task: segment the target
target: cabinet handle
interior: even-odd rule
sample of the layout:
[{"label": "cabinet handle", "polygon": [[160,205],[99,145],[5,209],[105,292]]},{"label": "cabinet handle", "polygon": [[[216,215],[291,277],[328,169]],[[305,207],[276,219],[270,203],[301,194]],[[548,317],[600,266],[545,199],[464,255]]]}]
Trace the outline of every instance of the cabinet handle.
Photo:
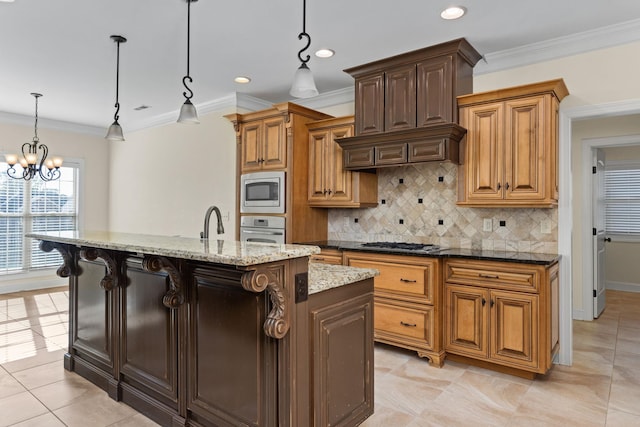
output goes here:
[{"label": "cabinet handle", "polygon": [[401,321],[400,320],[400,324],[403,326],[408,327],[417,327],[417,324],[412,324]]},{"label": "cabinet handle", "polygon": [[479,273],[479,277],[483,278],[492,279],[499,279],[499,277],[498,275],[480,274]]},{"label": "cabinet handle", "polygon": [[497,186],[497,190],[500,190],[501,189],[501,185],[498,181]]},{"label": "cabinet handle", "polygon": [[415,283],[418,281],[414,280],[413,280],[401,278],[400,279],[401,282],[410,283]]},{"label": "cabinet handle", "polygon": [[505,189],[508,190],[509,190],[509,185],[508,181],[505,185]]},{"label": "cabinet handle", "polygon": [[332,190],[330,188],[328,191],[329,196],[330,195],[332,194]]},{"label": "cabinet handle", "polygon": [[313,259],[317,261],[324,261],[325,259],[326,258],[314,256]]},{"label": "cabinet handle", "polygon": [[486,302],[485,297],[484,299],[483,297],[481,302],[483,307],[485,306]]}]

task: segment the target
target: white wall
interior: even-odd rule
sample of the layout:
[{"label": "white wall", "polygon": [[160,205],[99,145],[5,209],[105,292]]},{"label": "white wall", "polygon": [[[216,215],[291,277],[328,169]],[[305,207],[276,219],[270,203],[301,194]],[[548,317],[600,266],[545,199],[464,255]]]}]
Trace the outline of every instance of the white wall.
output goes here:
[{"label": "white wall", "polygon": [[[235,187],[236,165],[236,141],[233,126],[223,115],[235,112],[235,108],[201,115],[199,125],[188,125],[175,123],[125,134],[126,141],[111,144],[111,177],[109,227],[112,231],[165,235],[179,235],[198,238],[203,228],[204,216],[209,205],[218,205],[224,216],[229,215],[224,221],[226,239],[234,239],[236,192]],[[214,214],[211,237],[215,236],[215,218]]]},{"label": "white wall", "polygon": [[[84,172],[81,178],[81,186],[79,194],[79,209],[83,223],[79,226],[85,229],[104,230],[108,228],[109,201],[109,168],[110,158],[108,142],[103,138],[96,136],[67,131],[53,130],[39,125],[38,134],[41,142],[48,146],[51,155],[60,156],[64,158],[81,160],[84,164]],[[0,276],[0,293],[58,285],[66,284],[66,280],[56,278],[50,270],[39,274]],[[0,123],[0,154],[4,161],[4,153],[17,153],[23,143],[32,141],[34,131],[32,126],[4,123]]]}]

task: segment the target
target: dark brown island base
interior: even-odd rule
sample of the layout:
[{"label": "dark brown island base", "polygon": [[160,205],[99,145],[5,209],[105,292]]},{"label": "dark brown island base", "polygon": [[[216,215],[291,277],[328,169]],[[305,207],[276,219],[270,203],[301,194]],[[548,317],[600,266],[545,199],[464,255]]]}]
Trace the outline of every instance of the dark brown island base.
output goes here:
[{"label": "dark brown island base", "polygon": [[111,398],[128,404],[163,426],[356,426],[373,413],[373,282],[374,270],[309,263],[309,256],[320,251],[316,246],[281,245],[101,232],[65,232],[27,235],[40,241],[44,251],[58,250],[64,261],[57,274],[69,278],[70,299],[69,326],[69,347],[63,365],[107,391]]}]

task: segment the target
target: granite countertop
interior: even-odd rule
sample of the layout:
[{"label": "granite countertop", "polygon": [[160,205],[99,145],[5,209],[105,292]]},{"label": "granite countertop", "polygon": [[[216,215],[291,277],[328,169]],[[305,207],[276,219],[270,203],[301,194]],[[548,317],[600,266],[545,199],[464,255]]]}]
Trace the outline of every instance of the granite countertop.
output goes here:
[{"label": "granite countertop", "polygon": [[322,241],[308,242],[304,244],[317,246],[327,249],[334,249],[398,255],[411,256],[419,256],[437,258],[460,258],[521,263],[544,265],[552,265],[560,259],[560,255],[554,254],[485,250],[466,249],[458,248],[444,248],[440,251],[429,253],[407,252],[403,252],[381,249],[362,249],[361,244],[365,242],[328,240],[329,241]]},{"label": "granite countertop", "polygon": [[374,277],[380,274],[377,270],[327,264],[314,262],[309,262],[309,281],[308,294],[313,294]]},{"label": "granite countertop", "polygon": [[30,233],[25,235],[35,239],[68,244],[129,252],[163,256],[231,265],[244,266],[253,265],[293,258],[304,257],[321,252],[318,246],[245,242],[213,239],[203,240],[195,238],[108,232],[104,231],[62,231],[45,233]]}]

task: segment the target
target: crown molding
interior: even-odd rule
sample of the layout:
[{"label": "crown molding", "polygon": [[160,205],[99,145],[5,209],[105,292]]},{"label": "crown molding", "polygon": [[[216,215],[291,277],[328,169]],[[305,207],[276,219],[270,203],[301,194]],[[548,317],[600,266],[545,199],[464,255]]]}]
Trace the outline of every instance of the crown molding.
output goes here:
[{"label": "crown molding", "polygon": [[316,109],[320,109],[337,105],[353,102],[355,98],[355,90],[354,85],[349,87],[328,92],[322,93],[312,98],[300,99],[293,99],[290,101],[308,108]]},{"label": "crown molding", "polygon": [[[106,133],[106,127],[101,127],[81,124],[39,117],[38,120],[38,128],[46,129],[84,134],[88,135],[104,137]],[[34,127],[34,117],[19,114],[4,112],[0,112],[0,123],[6,123],[30,127]]]},{"label": "crown molding", "polygon": [[569,56],[623,44],[634,42],[640,40],[640,18],[622,23],[548,40],[543,42],[534,43],[511,49],[489,53],[483,56],[484,61],[480,61],[474,68],[474,75],[479,75]]}]

